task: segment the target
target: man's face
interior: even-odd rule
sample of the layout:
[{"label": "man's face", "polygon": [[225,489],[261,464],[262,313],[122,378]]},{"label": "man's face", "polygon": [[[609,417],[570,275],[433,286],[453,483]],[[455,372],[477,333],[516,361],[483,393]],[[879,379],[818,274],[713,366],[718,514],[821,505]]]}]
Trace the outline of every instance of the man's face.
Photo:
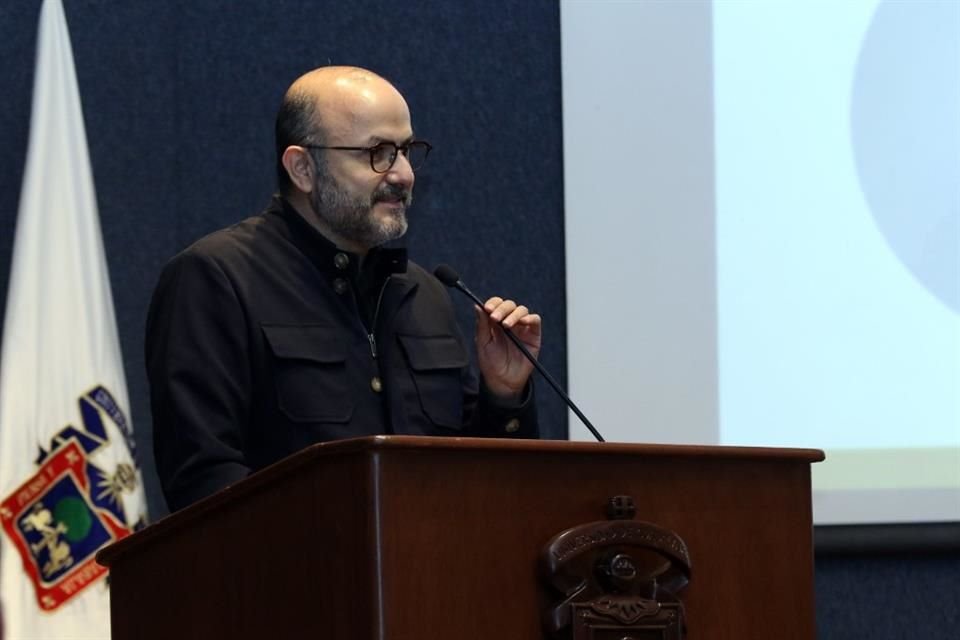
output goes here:
[{"label": "man's face", "polygon": [[311,152],[317,169],[310,200],[314,212],[327,227],[340,237],[357,246],[369,249],[403,236],[407,230],[406,208],[412,204],[412,181],[410,187],[381,180],[375,185],[367,184],[363,181],[358,184],[339,179],[332,174],[322,151]]},{"label": "man's face", "polygon": [[[384,173],[375,172],[371,165],[369,151],[327,150],[312,151],[316,171],[310,203],[320,222],[339,238],[364,251],[404,235],[407,229],[406,209],[412,202],[414,174],[406,158],[399,152],[392,167]],[[394,87],[384,82],[376,81],[350,88],[325,120],[325,145],[332,146],[370,147],[382,142],[405,143],[414,137],[406,103]]]}]

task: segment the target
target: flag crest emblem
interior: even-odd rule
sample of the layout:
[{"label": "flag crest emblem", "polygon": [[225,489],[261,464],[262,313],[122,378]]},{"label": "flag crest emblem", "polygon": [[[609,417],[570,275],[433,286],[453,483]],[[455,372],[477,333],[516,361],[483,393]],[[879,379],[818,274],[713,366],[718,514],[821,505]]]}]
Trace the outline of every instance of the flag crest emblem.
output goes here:
[{"label": "flag crest emblem", "polygon": [[[95,562],[94,555],[102,546],[123,538],[146,524],[135,511],[136,522],[129,515],[123,499],[137,491],[136,452],[129,424],[108,390],[101,385],[78,398],[83,429],[68,424],[54,435],[47,450],[39,450],[36,472],[0,502],[0,522],[19,553],[26,572],[33,583],[39,607],[46,611],[56,610],[108,572]],[[97,461],[98,454],[111,447],[124,447],[129,460],[117,462],[112,469]],[[116,453],[104,462],[117,458]]]},{"label": "flag crest emblem", "polygon": [[0,354],[0,594],[5,638],[62,638],[98,640],[110,637],[110,604],[106,570],[94,561],[97,548],[126,536],[145,523],[146,503],[130,419],[130,406],[123,365],[70,38],[61,0],[43,0],[40,11],[29,140],[13,248]]}]

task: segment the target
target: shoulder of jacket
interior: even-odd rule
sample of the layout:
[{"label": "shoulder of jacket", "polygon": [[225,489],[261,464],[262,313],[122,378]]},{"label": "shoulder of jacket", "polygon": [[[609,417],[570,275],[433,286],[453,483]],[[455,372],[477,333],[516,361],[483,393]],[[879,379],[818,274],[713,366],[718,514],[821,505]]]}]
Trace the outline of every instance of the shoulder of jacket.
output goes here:
[{"label": "shoulder of jacket", "polygon": [[255,256],[253,249],[254,242],[265,235],[269,235],[269,221],[264,214],[256,215],[224,228],[212,232],[198,239],[171,258],[168,264],[207,262],[227,264]]},{"label": "shoulder of jacket", "polygon": [[442,291],[446,291],[446,286],[441,283],[433,274],[422,267],[411,259],[407,264],[406,276],[413,282],[421,286],[431,290]]}]

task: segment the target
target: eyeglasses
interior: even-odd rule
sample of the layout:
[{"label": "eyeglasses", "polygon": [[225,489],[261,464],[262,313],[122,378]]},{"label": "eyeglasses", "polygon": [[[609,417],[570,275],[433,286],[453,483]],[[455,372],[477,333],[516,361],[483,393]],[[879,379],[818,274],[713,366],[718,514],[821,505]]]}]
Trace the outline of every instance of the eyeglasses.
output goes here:
[{"label": "eyeglasses", "polygon": [[427,141],[414,140],[405,144],[399,145],[389,141],[382,142],[370,147],[336,146],[328,146],[304,144],[299,146],[314,149],[323,149],[353,151],[365,151],[369,153],[371,169],[378,173],[386,173],[391,169],[397,159],[398,153],[402,153],[414,171],[422,167],[432,147]]}]

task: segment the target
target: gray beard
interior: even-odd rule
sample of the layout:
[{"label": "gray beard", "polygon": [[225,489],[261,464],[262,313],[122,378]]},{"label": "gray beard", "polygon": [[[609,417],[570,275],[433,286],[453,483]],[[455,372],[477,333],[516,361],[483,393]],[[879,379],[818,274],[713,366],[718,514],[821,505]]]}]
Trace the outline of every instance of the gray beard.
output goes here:
[{"label": "gray beard", "polygon": [[[324,172],[319,173],[309,200],[315,214],[322,223],[340,238],[367,250],[403,236],[407,232],[408,225],[405,211],[412,203],[412,194],[406,189],[384,185],[369,197],[364,198],[352,197]],[[401,210],[385,219],[374,218],[372,208],[378,202],[392,196],[400,198],[404,206]]]}]

